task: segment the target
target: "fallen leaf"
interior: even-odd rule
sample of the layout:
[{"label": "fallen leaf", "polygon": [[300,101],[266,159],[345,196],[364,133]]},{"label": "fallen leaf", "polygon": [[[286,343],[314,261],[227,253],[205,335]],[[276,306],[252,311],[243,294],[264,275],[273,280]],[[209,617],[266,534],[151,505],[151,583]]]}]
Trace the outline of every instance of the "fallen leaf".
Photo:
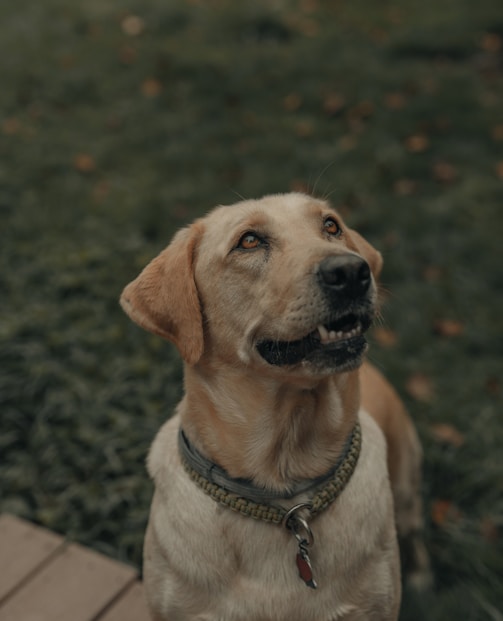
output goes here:
[{"label": "fallen leaf", "polygon": [[413,195],[416,191],[417,187],[417,183],[410,179],[400,179],[395,182],[393,188],[395,194],[399,196],[408,196]]},{"label": "fallen leaf", "polygon": [[502,40],[500,36],[496,34],[492,33],[485,33],[481,40],[481,46],[486,52],[493,53],[497,53],[501,50],[502,46]]},{"label": "fallen leaf", "polygon": [[154,78],[148,78],[142,83],[141,88],[142,94],[146,97],[150,98],[154,98],[158,96],[162,89],[162,85],[160,81]]},{"label": "fallen leaf", "polygon": [[20,125],[19,121],[15,118],[11,117],[4,120],[2,124],[2,130],[4,134],[9,135],[14,135],[18,133],[20,129]]},{"label": "fallen leaf", "polygon": [[312,37],[316,36],[319,32],[319,23],[313,19],[307,18],[302,18],[297,21],[297,26],[298,30],[308,37]]},{"label": "fallen leaf", "polygon": [[334,116],[344,109],[346,102],[344,97],[337,93],[330,93],[326,95],[323,101],[323,108],[326,114],[330,116]]},{"label": "fallen leaf", "polygon": [[388,32],[385,29],[376,27],[371,29],[369,33],[369,36],[372,41],[378,44],[382,44],[388,42],[390,37]]},{"label": "fallen leaf", "polygon": [[443,274],[443,270],[439,267],[434,265],[430,265],[425,267],[422,273],[423,280],[427,282],[434,283],[438,282],[441,278]]},{"label": "fallen leaf", "polygon": [[119,56],[120,62],[126,65],[129,65],[135,62],[137,55],[136,49],[130,45],[125,45],[120,48],[119,52]]},{"label": "fallen leaf", "polygon": [[436,180],[443,183],[451,183],[455,180],[458,175],[456,168],[452,165],[447,162],[439,161],[434,164],[433,171],[433,175]]},{"label": "fallen leaf", "polygon": [[303,138],[308,137],[312,135],[314,131],[314,127],[312,122],[306,120],[304,121],[299,121],[295,126],[295,131],[296,135]]},{"label": "fallen leaf", "polygon": [[388,348],[395,347],[398,341],[398,338],[395,332],[391,329],[380,326],[373,329],[373,335],[377,343],[382,346]]},{"label": "fallen leaf", "polygon": [[315,12],[319,7],[319,3],[318,0],[303,0],[301,3],[301,7],[304,12],[309,13]]},{"label": "fallen leaf", "polygon": [[435,333],[441,336],[448,337],[455,337],[461,335],[465,329],[465,325],[460,321],[449,319],[438,319],[434,321],[433,329]]},{"label": "fallen leaf", "polygon": [[431,403],[434,398],[434,388],[431,379],[421,372],[418,372],[411,375],[406,382],[406,389],[409,395],[413,397],[415,400],[426,403]]},{"label": "fallen leaf", "polygon": [[405,142],[406,147],[409,152],[414,153],[420,153],[426,151],[430,145],[428,137],[422,134],[416,134],[408,137]]},{"label": "fallen leaf", "polygon": [[431,510],[431,517],[434,524],[439,527],[444,527],[449,522],[457,522],[461,517],[461,511],[450,501],[441,499],[437,499],[432,501]]},{"label": "fallen leaf", "polygon": [[354,136],[348,134],[343,136],[338,140],[337,145],[340,150],[344,151],[348,151],[352,150],[357,147],[358,141]]},{"label": "fallen leaf", "polygon": [[108,181],[100,181],[93,187],[92,194],[94,201],[98,203],[102,202],[109,194],[110,187]]},{"label": "fallen leaf", "polygon": [[386,233],[386,234],[383,239],[383,243],[386,248],[395,248],[398,244],[400,241],[400,237],[399,233],[395,230],[391,230]]},{"label": "fallen leaf", "polygon": [[139,36],[145,30],[145,25],[143,19],[135,15],[129,15],[122,20],[121,25],[123,32],[129,36]]},{"label": "fallen leaf", "polygon": [[445,423],[439,423],[431,426],[431,432],[434,438],[439,442],[451,445],[457,448],[461,447],[464,443],[465,439],[462,433],[452,425]]},{"label": "fallen leaf", "polygon": [[348,117],[350,122],[358,122],[363,121],[367,119],[373,115],[374,111],[374,105],[371,101],[365,100],[351,107],[348,112]]},{"label": "fallen leaf", "polygon": [[492,132],[491,133],[493,140],[498,141],[503,141],[503,123],[492,128]]},{"label": "fallen leaf", "polygon": [[386,106],[390,109],[394,110],[398,110],[404,108],[406,104],[407,100],[404,94],[399,92],[393,92],[385,95],[384,101]]},{"label": "fallen leaf", "polygon": [[302,97],[297,93],[291,93],[283,99],[283,107],[286,111],[291,112],[299,109],[302,103]]},{"label": "fallen leaf", "polygon": [[499,539],[499,530],[498,526],[495,522],[491,517],[486,517],[481,520],[479,528],[482,536],[488,543],[496,543]]},{"label": "fallen leaf", "polygon": [[500,381],[498,377],[492,376],[494,377],[489,377],[486,382],[486,389],[489,394],[494,396],[498,396],[500,394],[501,390],[501,386]]},{"label": "fallen leaf", "polygon": [[88,174],[92,172],[96,169],[96,165],[95,161],[91,155],[84,153],[79,153],[74,157],[73,162],[75,169],[81,173]]}]

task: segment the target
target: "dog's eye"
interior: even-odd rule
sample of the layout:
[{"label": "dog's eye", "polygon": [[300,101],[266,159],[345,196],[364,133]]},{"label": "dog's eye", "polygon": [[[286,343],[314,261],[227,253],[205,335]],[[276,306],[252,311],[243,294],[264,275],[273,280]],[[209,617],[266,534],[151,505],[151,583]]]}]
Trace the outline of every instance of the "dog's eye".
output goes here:
[{"label": "dog's eye", "polygon": [[328,234],[332,236],[336,236],[340,235],[342,231],[340,227],[334,218],[330,217],[327,217],[324,221],[324,229]]},{"label": "dog's eye", "polygon": [[243,235],[240,239],[236,247],[247,250],[254,249],[260,246],[262,242],[261,238],[254,233],[248,232]]}]

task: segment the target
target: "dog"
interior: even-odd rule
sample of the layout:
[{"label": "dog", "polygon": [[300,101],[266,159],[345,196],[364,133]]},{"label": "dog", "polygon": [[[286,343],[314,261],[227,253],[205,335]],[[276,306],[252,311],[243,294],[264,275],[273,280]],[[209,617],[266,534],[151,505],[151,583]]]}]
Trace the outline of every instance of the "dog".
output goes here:
[{"label": "dog", "polygon": [[397,535],[413,553],[415,578],[419,583],[428,573],[428,557],[418,535],[422,529],[421,480],[421,449],[415,429],[394,389],[366,359],[366,333],[376,315],[381,255],[357,232],[349,228],[328,202],[293,192],[218,207],[177,233],[170,244],[123,291],[120,304],[131,319],[142,327],[174,343],[183,358],[185,393],[173,417],[164,424],[154,441],[146,463],[155,488],[144,546],[144,583],[152,618],[157,621],[278,621],[397,620],[401,596],[400,556]]}]

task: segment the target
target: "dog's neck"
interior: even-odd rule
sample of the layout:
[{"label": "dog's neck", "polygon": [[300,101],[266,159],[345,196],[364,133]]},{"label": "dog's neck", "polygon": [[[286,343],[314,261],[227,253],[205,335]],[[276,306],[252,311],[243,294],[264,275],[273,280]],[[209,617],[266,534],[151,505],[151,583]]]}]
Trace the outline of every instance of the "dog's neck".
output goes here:
[{"label": "dog's neck", "polygon": [[336,462],[355,423],[359,404],[359,381],[357,372],[344,373],[314,382],[292,383],[228,369],[227,373],[205,374],[195,367],[188,367],[185,374],[186,394],[179,407],[184,430],[199,451],[228,472],[232,477],[249,479],[259,486],[280,490],[293,482],[317,477],[326,473]]}]

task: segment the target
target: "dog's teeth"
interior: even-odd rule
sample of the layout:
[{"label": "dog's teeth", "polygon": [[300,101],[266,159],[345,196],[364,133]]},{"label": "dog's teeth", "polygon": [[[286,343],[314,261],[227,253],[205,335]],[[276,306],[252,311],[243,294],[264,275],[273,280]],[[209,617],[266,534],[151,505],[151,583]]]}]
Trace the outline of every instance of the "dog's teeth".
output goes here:
[{"label": "dog's teeth", "polygon": [[358,335],[362,333],[362,327],[359,322],[352,330],[344,331],[333,331],[335,330],[328,331],[326,327],[320,324],[317,328],[321,343],[325,345],[331,343],[351,338]]},{"label": "dog's teeth", "polygon": [[327,330],[324,326],[320,324],[318,327],[318,330],[321,342],[323,343],[327,342],[329,338],[329,334]]}]

